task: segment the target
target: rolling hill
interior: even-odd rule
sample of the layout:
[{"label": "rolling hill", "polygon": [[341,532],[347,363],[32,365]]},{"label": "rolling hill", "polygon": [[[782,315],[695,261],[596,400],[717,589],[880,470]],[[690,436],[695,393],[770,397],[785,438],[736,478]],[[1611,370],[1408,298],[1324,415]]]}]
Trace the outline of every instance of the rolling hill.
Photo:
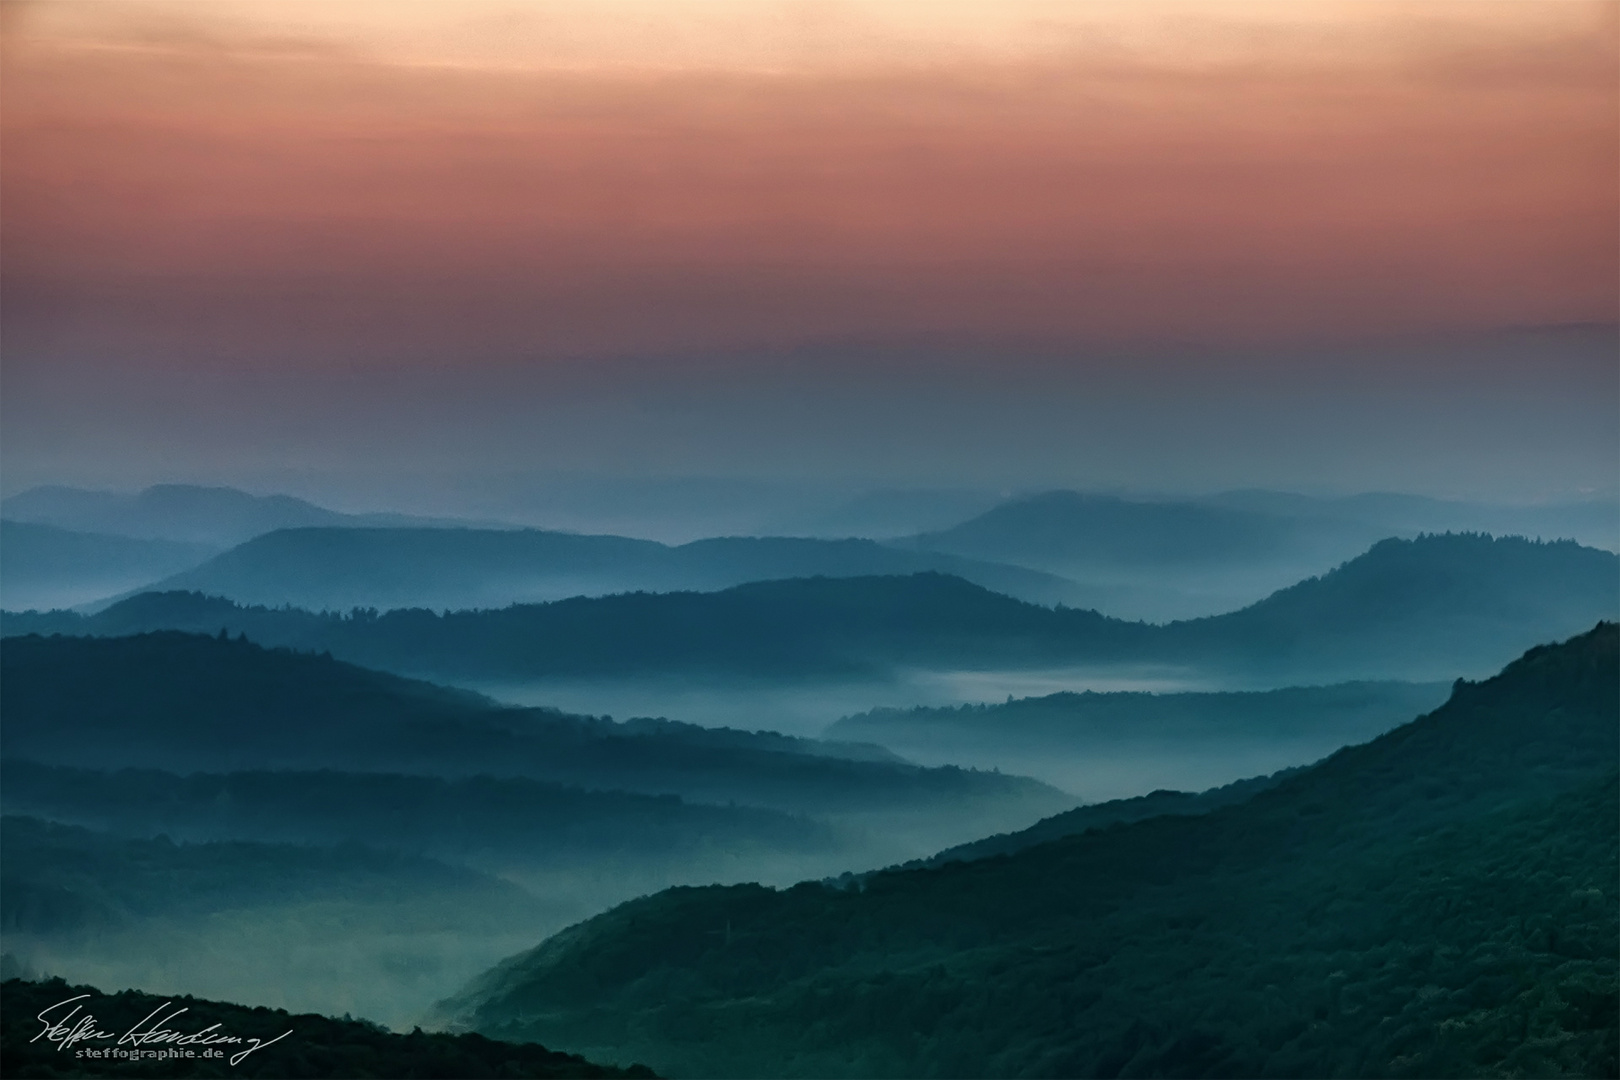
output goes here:
[{"label": "rolling hill", "polygon": [[1086,598],[1079,602],[1117,616],[1160,622],[1220,614],[1243,607],[1286,585],[1350,558],[1381,538],[1411,539],[1426,533],[1477,532],[1572,540],[1611,551],[1620,550],[1620,506],[1611,500],[1523,507],[1469,503],[1374,493],[1342,498],[1320,498],[1265,491],[1241,491],[1190,499],[1156,499],[1053,491],[1011,499],[955,526],[895,541],[899,545],[1043,570],[1070,579]]},{"label": "rolling hill", "polygon": [[509,1038],[562,1039],[571,1050],[633,1056],[673,1073],[727,1076],[973,1075],[978,1076],[1361,1076],[1610,1075],[1617,1069],[1620,835],[1613,808],[1620,795],[1620,634],[1607,623],[1561,645],[1536,647],[1485,683],[1460,683],[1442,708],[1233,804],[1193,816],[1164,816],[1071,835],[1007,855],[778,890],[748,887],[679,889],[630,903],[566,931],[495,968],[442,1007],[459,1026]]},{"label": "rolling hill", "polygon": [[[141,1025],[155,1015],[166,1017],[181,1009],[184,1017],[169,1030],[190,1034],[215,1026],[233,1038],[257,1041],[231,1045],[225,1060],[163,1060],[163,1075],[171,1077],[238,1076],[248,1078],[367,1076],[471,1078],[492,1076],[592,1080],[596,1078],[647,1078],[655,1075],[643,1066],[605,1067],[531,1043],[506,1044],[474,1036],[425,1033],[396,1034],[366,1021],[251,1007],[226,1002],[125,991],[106,995],[89,985],[72,985],[61,979],[37,981],[7,979],[0,987],[0,1070],[13,1077],[62,1075],[59,1043],[35,1039],[42,1027],[36,1018],[64,1001],[84,997],[82,1008],[117,1033],[148,1029]],[[75,1057],[72,1075],[88,1077],[144,1075],[125,1058]],[[107,1049],[110,1040],[91,1040],[79,1048]],[[250,1051],[233,1063],[228,1060],[246,1047]]]},{"label": "rolling hill", "polygon": [[246,604],[328,610],[413,607],[444,609],[485,608],[625,592],[714,591],[753,581],[811,576],[851,577],[935,571],[953,574],[992,590],[1042,603],[1073,602],[1082,591],[1054,575],[941,554],[896,550],[870,541],[742,537],[706,539],[674,547],[652,541],[527,529],[507,530],[348,527],[284,529],[256,537],[197,566],[150,585],[150,591],[196,591]]},{"label": "rolling hill", "polygon": [[847,846],[844,838],[823,822],[757,807],[693,804],[676,797],[592,790],[518,777],[441,777],[323,770],[177,774],[154,769],[102,772],[8,760],[0,765],[0,802],[6,814],[31,816],[135,837],[167,836],[177,841],[210,842],[229,840],[307,844],[364,844],[497,872],[523,867],[555,870],[634,859],[639,870],[664,874],[721,850],[741,861],[751,856],[830,855]]},{"label": "rolling hill", "polygon": [[1275,559],[1301,538],[1304,525],[1300,516],[1184,501],[1147,501],[1069,491],[1053,491],[1010,500],[953,527],[909,538],[916,547],[1066,572],[1142,566],[1163,567],[1191,564],[1207,567],[1227,562]]},{"label": "rolling hill", "polygon": [[241,606],[191,593],[142,594],[88,617],[64,613],[5,616],[3,633],[126,634],[161,628],[245,634],[260,643],[326,651],[354,662],[407,674],[451,680],[600,677],[652,672],[767,679],[879,676],[904,668],[956,669],[1045,668],[1081,665],[1158,664],[1276,684],[1374,679],[1430,681],[1485,674],[1534,642],[1567,635],[1620,612],[1620,557],[1574,544],[1460,534],[1381,542],[1344,565],[1227,615],[1156,626],[1111,619],[1090,611],[1034,606],[935,572],[901,577],[796,579],[748,584],[713,593],[628,594],[442,615],[425,610],[331,614]]},{"label": "rolling hill", "polygon": [[518,777],[595,789],[677,796],[704,803],[742,803],[796,813],[888,813],[937,815],[941,828],[956,831],[996,819],[1034,819],[1075,802],[1052,788],[1026,779],[952,768],[924,770],[873,748],[643,719],[621,722],[539,709],[506,708],[474,695],[367,670],[323,656],[265,649],[245,641],[163,632],[123,638],[15,637],[0,652],[0,751],[6,759],[91,769],[143,768],[176,771],[343,770],[445,777]]}]

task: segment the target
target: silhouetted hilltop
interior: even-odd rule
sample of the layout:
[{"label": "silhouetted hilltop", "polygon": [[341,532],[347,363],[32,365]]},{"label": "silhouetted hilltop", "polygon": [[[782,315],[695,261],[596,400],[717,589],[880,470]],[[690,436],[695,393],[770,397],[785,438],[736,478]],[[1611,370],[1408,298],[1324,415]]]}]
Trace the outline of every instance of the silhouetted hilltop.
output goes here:
[{"label": "silhouetted hilltop", "polygon": [[715,538],[673,547],[651,541],[526,529],[501,530],[348,527],[285,529],[259,536],[196,567],[152,585],[151,591],[196,591],[249,604],[343,610],[358,607],[484,608],[631,591],[713,591],[756,580],[817,576],[845,577],[945,571],[999,592],[1047,603],[1075,599],[1073,584],[1041,572],[939,554],[896,550],[870,541],[775,538]]},{"label": "silhouetted hilltop", "polygon": [[1446,705],[1365,745],[1349,748],[1239,803],[1194,816],[1165,816],[1086,832],[988,859],[867,876],[847,889],[811,883],[780,891],[750,887],[678,889],[620,906],[500,965],[443,1007],[481,1032],[543,1039],[565,1033],[576,1050],[634,1056],[667,1071],[707,1075],[1367,1076],[1610,1075],[1616,1071],[1619,833],[1613,807],[1620,796],[1620,635],[1608,623],[1561,645],[1536,647],[1483,684],[1459,683]]},{"label": "silhouetted hilltop", "polygon": [[694,671],[774,677],[871,674],[897,663],[1024,663],[1073,655],[1082,644],[1107,653],[1150,629],[1082,611],[1056,610],[1024,603],[946,575],[928,573],[902,577],[792,579],[748,584],[715,593],[638,593],[440,614],[421,609],[318,615],[301,610],[243,607],[195,593],[145,593],[93,615],[6,616],[4,632],[126,633],[169,627],[197,632],[224,628],[264,643],[330,651],[359,663],[449,677],[515,677],[563,674],[601,675],[644,671]]},{"label": "silhouetted hilltop", "polygon": [[1320,578],[1310,579],[1237,613],[1161,626],[1122,622],[1088,611],[1030,605],[948,576],[928,573],[905,577],[817,578],[752,583],[714,593],[629,594],[445,614],[422,610],[328,614],[239,606],[189,593],[143,594],[88,617],[65,614],[5,616],[4,633],[125,634],[160,628],[245,633],[256,642],[324,651],[367,666],[446,679],[510,679],[661,672],[778,678],[883,674],[898,667],[985,668],[1135,662],[1200,667],[1291,682],[1378,678],[1433,680],[1483,673],[1536,640],[1565,635],[1620,612],[1620,557],[1570,543],[1446,535],[1387,541]]},{"label": "silhouetted hilltop", "polygon": [[[230,1077],[262,1078],[307,1077],[580,1078],[653,1077],[643,1065],[624,1069],[597,1065],[575,1055],[554,1052],[534,1043],[507,1044],[477,1036],[414,1032],[398,1035],[371,1023],[180,996],[162,996],[130,990],[108,995],[89,985],[71,985],[60,979],[33,981],[7,979],[0,988],[0,1070],[10,1077],[99,1076]],[[222,1058],[196,1058],[139,1063],[123,1058],[77,1055],[75,1050],[58,1050],[59,1043],[36,1038],[42,1026],[37,1017],[60,1003],[83,995],[84,999],[59,1011],[80,1007],[68,1028],[86,1012],[96,1017],[98,1029],[111,1031],[114,1038],[84,1041],[76,1050],[116,1048],[116,1036],[132,1031],[147,1032],[155,1015],[163,1029],[189,1034],[217,1026],[217,1031],[232,1038],[258,1041],[226,1044]],[[244,1049],[249,1051],[233,1064],[230,1059]],[[152,1050],[164,1049],[168,1044],[154,1043]]]}]

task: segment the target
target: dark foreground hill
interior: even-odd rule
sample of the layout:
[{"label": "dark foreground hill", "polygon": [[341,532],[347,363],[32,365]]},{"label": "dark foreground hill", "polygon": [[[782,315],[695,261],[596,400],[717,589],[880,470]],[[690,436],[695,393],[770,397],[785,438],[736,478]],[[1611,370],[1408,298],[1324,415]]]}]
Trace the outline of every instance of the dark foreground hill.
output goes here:
[{"label": "dark foreground hill", "polygon": [[265,648],[240,640],[163,632],[122,638],[15,637],[0,650],[0,750],[6,759],[94,769],[139,768],[178,771],[326,769],[452,777],[520,777],[593,789],[675,795],[701,802],[744,803],[797,813],[893,812],[951,817],[1036,818],[1074,804],[1061,792],[1027,779],[957,768],[917,768],[880,749],[644,719],[617,722],[542,709],[502,707],[479,696],[368,670],[327,657]]},{"label": "dark foreground hill", "polygon": [[1620,613],[1620,556],[1567,542],[1543,543],[1470,534],[1383,541],[1351,562],[1228,615],[1158,626],[1114,620],[1093,612],[1026,604],[949,576],[799,579],[753,583],[715,593],[630,594],[442,615],[423,609],[337,614],[249,607],[193,594],[144,594],[87,617],[68,614],[6,615],[4,633],[128,634],[163,628],[245,634],[258,643],[327,651],[356,663],[419,676],[466,681],[613,677],[636,673],[673,673],[718,678],[881,677],[902,668],[982,669],[1112,664],[1168,665],[1283,682],[1384,678],[1431,680],[1486,674],[1535,642],[1562,637]]},{"label": "dark foreground hill", "polygon": [[610,535],[584,535],[532,529],[404,528],[328,528],[285,529],[259,536],[194,567],[148,586],[151,591],[196,591],[246,604],[289,605],[315,610],[418,607],[449,609],[485,608],[625,592],[713,591],[752,581],[812,576],[849,577],[936,571],[950,573],[995,591],[1041,603],[1072,602],[1081,594],[1070,582],[1042,572],[938,553],[899,550],[861,539],[714,538],[677,546]]},{"label": "dark foreground hill", "polygon": [[[651,1077],[653,1072],[640,1065],[625,1069],[603,1066],[531,1043],[505,1044],[478,1036],[425,1033],[395,1034],[370,1023],[183,997],[166,997],[129,990],[112,994],[57,979],[42,981],[9,979],[0,985],[0,1071],[9,1077],[305,1077],[488,1078],[505,1077],[572,1078]],[[70,1048],[60,1048],[62,1040],[37,1039],[46,1025],[36,1018],[43,1014],[55,1022],[77,1007],[78,1011],[63,1025],[70,1030],[87,1014],[95,1018],[95,1029],[111,1036],[85,1039]],[[237,1042],[179,1045],[172,1036],[192,1035],[217,1024],[216,1033]],[[118,1045],[120,1035],[172,1032],[171,1039]],[[127,1058],[131,1050],[180,1053],[138,1063]],[[219,1057],[199,1056],[213,1049]],[[125,1051],[116,1057],[103,1051]]]},{"label": "dark foreground hill", "polygon": [[808,883],[783,891],[746,887],[670,890],[579,924],[495,969],[444,1006],[448,1015],[486,1034],[564,1041],[574,1051],[637,1057],[669,1072],[714,1076],[1613,1076],[1617,1070],[1620,832],[1615,813],[1620,736],[1620,636],[1610,623],[1561,645],[1535,648],[1484,684],[1460,683],[1444,706],[1367,744],[1346,749],[1237,805],[1085,832],[1004,856],[866,877],[853,889]]}]

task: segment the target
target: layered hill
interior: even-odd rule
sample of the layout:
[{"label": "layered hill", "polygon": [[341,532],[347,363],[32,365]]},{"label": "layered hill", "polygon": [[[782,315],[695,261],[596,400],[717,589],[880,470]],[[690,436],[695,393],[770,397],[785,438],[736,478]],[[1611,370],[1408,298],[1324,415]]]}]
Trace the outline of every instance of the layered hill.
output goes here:
[{"label": "layered hill", "polygon": [[443,777],[329,770],[178,774],[154,769],[123,769],[107,772],[7,760],[0,767],[0,804],[7,814],[26,815],[137,837],[166,836],[186,843],[237,840],[325,845],[351,843],[414,854],[497,872],[523,868],[557,870],[634,860],[638,870],[654,877],[722,852],[737,860],[794,855],[830,856],[844,848],[843,838],[832,827],[813,819],[750,806],[689,803],[675,796],[592,790],[520,777]]},{"label": "layered hill", "polygon": [[1560,645],[1535,648],[1484,683],[1460,683],[1444,706],[1367,744],[1349,748],[1242,801],[1195,816],[1164,816],[1071,835],[1002,856],[868,876],[847,888],[809,882],[783,891],[746,887],[672,890],[622,907],[572,928],[493,970],[443,1007],[460,1024],[493,1036],[565,1040],[570,1049],[634,1056],[668,1072],[701,1075],[1369,1076],[1610,1075],[1616,1070],[1620,826],[1615,819],[1620,732],[1620,635],[1610,623]]},{"label": "layered hill", "polygon": [[328,657],[262,648],[247,641],[163,632],[122,638],[14,637],[0,651],[0,706],[6,718],[0,741],[4,759],[83,768],[145,768],[172,771],[331,769],[454,777],[481,775],[519,777],[596,789],[675,795],[703,802],[736,802],[794,812],[937,812],[943,819],[1029,815],[1029,820],[1073,803],[1059,792],[1030,780],[968,770],[919,768],[873,748],[643,719],[623,721],[501,706],[475,695],[367,670]]},{"label": "layered hill", "polygon": [[1552,539],[1565,538],[1613,551],[1620,546],[1620,506],[1611,500],[1543,506],[1509,507],[1380,494],[1328,499],[1261,491],[1236,492],[1196,499],[1154,499],[1055,491],[1011,499],[955,526],[896,541],[898,545],[1044,570],[1075,582],[1088,598],[1079,602],[1119,616],[1161,622],[1233,611],[1301,578],[1350,558],[1383,537],[1413,538],[1426,533],[1481,531]]},{"label": "layered hill", "polygon": [[347,610],[353,607],[467,609],[625,592],[715,591],[752,581],[812,576],[851,577],[935,571],[952,574],[991,590],[1041,603],[1074,602],[1082,593],[1071,583],[1042,572],[936,553],[899,550],[870,541],[740,537],[707,539],[678,546],[615,536],[577,534],[530,529],[296,528],[267,533],[149,587],[154,591],[196,591],[252,605],[290,605],[315,610]]},{"label": "layered hill", "polygon": [[882,677],[898,669],[1029,668],[1115,664],[1168,665],[1275,683],[1376,679],[1434,680],[1486,674],[1535,641],[1567,635],[1620,612],[1620,557],[1567,542],[1545,543],[1468,534],[1383,541],[1354,560],[1228,615],[1157,626],[1111,619],[1092,611],[1034,606],[945,575],[800,579],[753,583],[713,593],[629,594],[442,614],[426,610],[333,614],[251,607],[187,593],[143,594],[94,614],[7,615],[4,633],[126,634],[161,628],[245,634],[260,643],[326,651],[366,666],[454,681],[671,673],[753,678]]}]

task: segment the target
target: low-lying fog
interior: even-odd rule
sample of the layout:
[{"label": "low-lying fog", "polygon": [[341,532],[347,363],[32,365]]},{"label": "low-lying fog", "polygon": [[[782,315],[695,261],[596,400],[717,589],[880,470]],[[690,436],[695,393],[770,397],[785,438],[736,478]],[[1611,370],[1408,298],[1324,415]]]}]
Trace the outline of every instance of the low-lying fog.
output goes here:
[{"label": "low-lying fog", "polygon": [[673,886],[755,882],[777,886],[877,868],[967,839],[930,836],[923,846],[881,844],[881,851],[860,845],[814,857],[713,854],[712,858],[680,868],[653,869],[623,860],[567,869],[515,868],[499,876],[514,887],[507,896],[402,892],[394,901],[326,897],[287,904],[262,904],[183,915],[163,912],[125,922],[49,933],[8,931],[3,939],[8,968],[22,964],[36,977],[57,976],[110,993],[133,987],[155,994],[187,995],[330,1015],[352,1014],[402,1032],[429,1025],[433,1005],[500,961],[531,948],[557,932],[623,902]]},{"label": "low-lying fog", "polygon": [[517,682],[465,682],[460,684],[511,705],[556,707],[566,712],[614,717],[653,716],[705,726],[774,731],[801,737],[820,738],[830,724],[845,716],[875,708],[931,707],[1003,702],[1010,697],[1042,696],[1063,691],[1142,691],[1159,693],[1267,688],[1267,683],[1167,666],[1140,665],[988,670],[906,670],[889,679],[776,682],[678,676],[633,676],[594,680],[552,679]]},{"label": "low-lying fog", "polygon": [[[1022,670],[908,670],[889,680],[771,683],[667,677],[479,684],[475,688],[499,700],[519,705],[550,705],[571,712],[626,718],[649,715],[713,727],[776,731],[809,738],[862,739],[857,731],[827,731],[839,719],[873,709],[1002,704],[1010,700],[1070,692],[1222,692],[1272,689],[1266,682],[1166,666],[1143,665]],[[1289,731],[1267,731],[1152,732],[1099,739],[1077,732],[1073,740],[1032,742],[1015,738],[949,739],[911,733],[890,737],[866,736],[918,765],[971,767],[1033,777],[1089,802],[1133,797],[1161,789],[1196,791],[1318,760],[1347,745],[1370,739],[1444,701],[1446,686],[1427,687],[1413,705],[1336,722],[1304,723]]]}]

